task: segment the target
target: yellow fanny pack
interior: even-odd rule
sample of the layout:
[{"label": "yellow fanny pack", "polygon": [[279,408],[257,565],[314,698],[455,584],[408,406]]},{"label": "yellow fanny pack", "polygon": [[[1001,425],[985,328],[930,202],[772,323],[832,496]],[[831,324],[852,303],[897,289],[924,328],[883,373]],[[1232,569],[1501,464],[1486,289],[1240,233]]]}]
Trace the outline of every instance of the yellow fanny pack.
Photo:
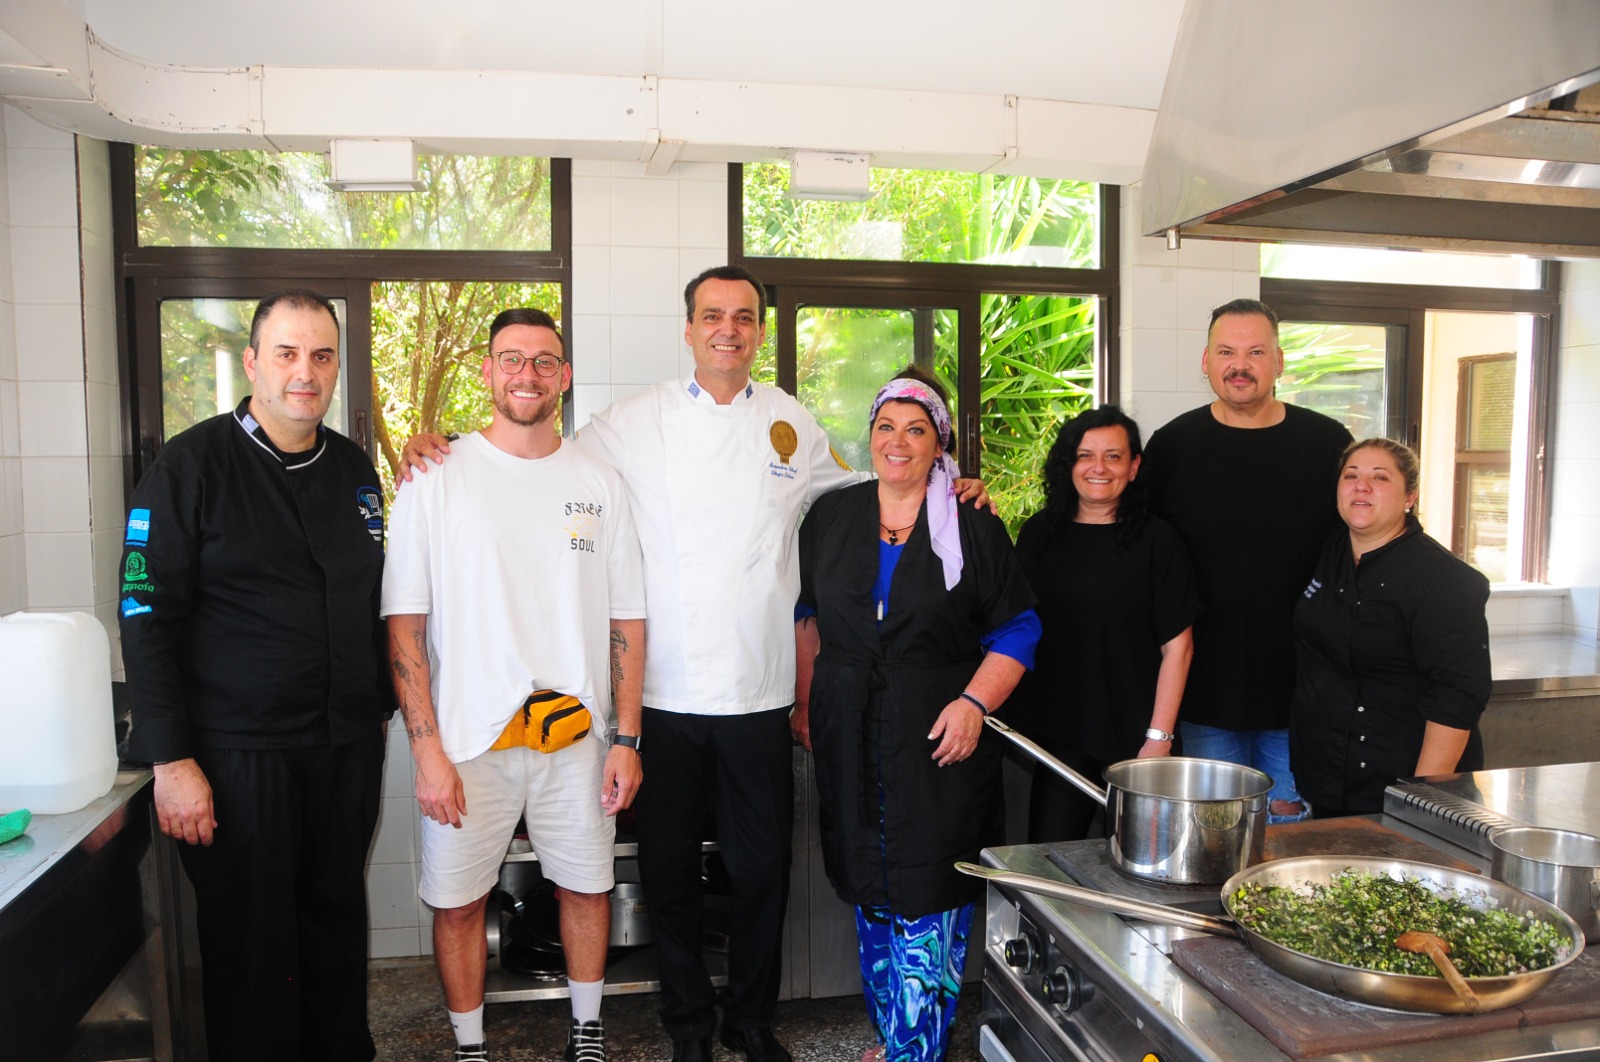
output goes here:
[{"label": "yellow fanny pack", "polygon": [[531,693],[490,748],[496,750],[525,747],[545,753],[551,753],[575,744],[590,734],[592,723],[590,712],[577,698],[550,690],[539,690]]}]

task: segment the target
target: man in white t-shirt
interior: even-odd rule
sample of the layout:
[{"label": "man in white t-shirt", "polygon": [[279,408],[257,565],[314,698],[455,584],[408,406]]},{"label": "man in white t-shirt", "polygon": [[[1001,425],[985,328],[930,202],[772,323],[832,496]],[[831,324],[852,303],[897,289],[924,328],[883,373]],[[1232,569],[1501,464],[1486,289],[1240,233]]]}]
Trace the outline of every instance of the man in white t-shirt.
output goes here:
[{"label": "man in white t-shirt", "polygon": [[[570,1062],[604,1062],[604,1039],[599,1015],[609,931],[615,813],[629,805],[643,777],[639,759],[645,603],[641,556],[627,497],[615,469],[578,447],[563,445],[552,420],[572,376],[554,320],[540,310],[514,309],[495,317],[482,372],[493,395],[495,415],[487,428],[457,440],[449,466],[402,489],[392,509],[381,613],[388,620],[393,676],[416,762],[416,794],[423,816],[421,897],[433,908],[435,957],[457,1042],[455,1059],[488,1059],[483,1023],[487,901],[518,820],[523,819],[543,875],[556,885],[573,1015],[565,1057]],[[614,708],[617,734],[607,750],[608,722]]]}]

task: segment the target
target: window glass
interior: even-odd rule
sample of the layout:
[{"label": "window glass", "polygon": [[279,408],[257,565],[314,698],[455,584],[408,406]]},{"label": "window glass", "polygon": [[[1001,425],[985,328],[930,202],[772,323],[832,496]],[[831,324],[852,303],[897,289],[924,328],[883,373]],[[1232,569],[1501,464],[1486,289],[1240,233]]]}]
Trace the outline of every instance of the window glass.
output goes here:
[{"label": "window glass", "polygon": [[981,408],[979,417],[982,442],[982,473],[997,512],[1015,534],[1026,517],[1044,507],[1042,468],[1061,423],[1094,404],[1097,300],[1092,297],[987,294],[982,297]]},{"label": "window glass", "polygon": [[1526,256],[1475,254],[1296,244],[1262,244],[1260,270],[1263,277],[1355,282],[1503,288],[1535,290],[1541,286],[1540,261]]},{"label": "window glass", "polygon": [[348,193],[331,190],[323,183],[329,176],[327,157],[319,154],[137,147],[135,151],[135,188],[138,243],[146,247],[193,247],[386,250],[543,251],[551,250],[551,168],[549,158],[423,155],[417,158],[417,176],[424,187],[413,193]]},{"label": "window glass", "polygon": [[748,256],[1091,268],[1099,266],[1099,188],[1096,184],[1067,180],[916,170],[874,169],[871,174],[872,199],[862,203],[788,199],[789,168],[786,164],[765,163],[744,165],[744,250]]},{"label": "window glass", "polygon": [[1356,439],[1384,436],[1387,431],[1385,371],[1387,362],[1388,329],[1383,326],[1337,323],[1285,321],[1280,325],[1280,343],[1284,351],[1284,372],[1275,392],[1282,400],[1321,412],[1343,423]]}]

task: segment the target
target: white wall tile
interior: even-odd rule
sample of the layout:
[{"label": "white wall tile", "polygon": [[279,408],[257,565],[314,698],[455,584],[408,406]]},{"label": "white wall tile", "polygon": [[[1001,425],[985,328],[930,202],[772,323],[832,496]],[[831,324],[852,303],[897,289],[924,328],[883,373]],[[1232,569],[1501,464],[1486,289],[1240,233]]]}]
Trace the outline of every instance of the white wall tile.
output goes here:
[{"label": "white wall tile", "polygon": [[679,182],[670,179],[656,178],[631,179],[614,177],[611,183],[611,226],[613,246],[675,248],[679,245],[678,206]]},{"label": "white wall tile", "polygon": [[104,239],[109,253],[112,230],[111,213],[111,190],[108,146],[106,142],[86,137],[77,137],[79,217],[82,230]]},{"label": "white wall tile", "polygon": [[20,437],[19,385],[13,380],[0,379],[0,455],[17,456],[21,454]]},{"label": "white wall tile", "polygon": [[674,163],[670,175],[683,181],[718,181],[726,185],[728,178],[728,164],[719,162],[680,162]]},{"label": "white wall tile", "polygon": [[1223,241],[1188,237],[1182,239],[1178,255],[1178,264],[1181,269],[1230,270],[1234,268],[1234,243],[1230,241]]},{"label": "white wall tile", "polygon": [[18,386],[18,418],[21,436],[20,443],[22,456],[87,456],[87,433],[85,399],[82,385],[67,383],[22,382]]},{"label": "white wall tile", "polygon": [[123,527],[91,532],[92,566],[94,585],[94,600],[96,607],[113,605],[120,600],[122,581],[122,550],[125,533]]},{"label": "white wall tile", "polygon": [[1135,266],[1121,269],[1122,298],[1125,307],[1122,327],[1167,329],[1178,327],[1181,323],[1178,316],[1178,270],[1174,268],[1151,266]]},{"label": "white wall tile", "polygon": [[28,609],[28,584],[24,536],[20,534],[0,535],[0,615]]},{"label": "white wall tile", "polygon": [[1566,455],[1589,457],[1600,455],[1600,402],[1562,402],[1559,408],[1553,449],[1559,462]]},{"label": "white wall tile", "polygon": [[5,117],[7,145],[12,148],[51,148],[71,151],[73,144],[73,134],[42,123],[7,103]]},{"label": "white wall tile", "polygon": [[1596,550],[1596,543],[1600,543],[1600,517],[1575,514],[1553,513],[1550,522],[1549,580],[1552,584],[1574,589],[1586,586],[1600,586],[1600,550]]},{"label": "white wall tile", "polygon": [[[15,322],[15,306],[9,299],[9,289],[0,289],[0,379],[16,381],[18,375]],[[0,257],[8,257],[9,246],[8,239],[4,233],[0,231]]]},{"label": "white wall tile", "polygon": [[1176,375],[1177,344],[1175,329],[1134,329],[1129,337],[1129,350],[1123,355],[1123,386],[1131,386],[1135,393],[1166,391],[1172,391]]},{"label": "white wall tile", "polygon": [[573,356],[574,384],[594,383],[603,384],[609,382],[611,345],[610,332],[611,318],[607,315],[575,315],[567,333]]},{"label": "white wall tile", "polygon": [[115,310],[110,308],[87,307],[84,312],[84,371],[87,379],[96,382],[117,385],[120,379]]},{"label": "white wall tile", "polygon": [[91,456],[103,457],[118,455],[121,451],[121,402],[119,388],[114,384],[89,382],[85,385],[87,408],[86,412],[89,452]]},{"label": "white wall tile", "polygon": [[91,544],[89,532],[68,534],[24,534],[28,575],[28,607],[91,610],[94,603]]},{"label": "white wall tile", "polygon": [[674,311],[681,322],[687,322],[687,309],[683,299],[683,293],[689,283],[708,269],[727,264],[728,255],[725,242],[720,248],[681,248],[678,253],[678,274],[676,286],[676,299]]},{"label": "white wall tile", "polygon": [[[1600,516],[1600,451],[1590,451],[1584,456],[1561,456],[1555,461],[1551,478],[1551,512]],[[1600,404],[1590,404],[1592,408]]]},{"label": "white wall tile", "polygon": [[1178,271],[1177,287],[1178,291],[1177,310],[1179,326],[1205,328],[1209,322],[1211,311],[1234,298],[1234,273],[1230,270],[1185,268]]},{"label": "white wall tile", "polygon": [[369,908],[369,922],[372,929],[392,929],[418,926],[415,864],[372,864],[367,869],[367,892]]},{"label": "white wall tile", "polygon": [[1525,598],[1519,603],[1518,628],[1520,634],[1546,634],[1555,633],[1560,630],[1566,606],[1566,597],[1550,595]]},{"label": "white wall tile", "polygon": [[611,283],[610,312],[617,314],[653,315],[674,313],[678,304],[679,290],[677,283],[678,254],[675,248],[637,247],[613,247],[611,251]]},{"label": "white wall tile", "polygon": [[73,304],[41,304],[23,303],[15,307],[17,363],[17,379],[27,381],[82,381],[84,377],[83,336],[84,322],[79,308]]},{"label": "white wall tile", "polygon": [[610,177],[610,162],[605,160],[596,160],[575,159],[571,160],[571,171],[574,179],[580,176],[587,176]]},{"label": "white wall tile", "polygon": [[121,531],[126,525],[126,512],[123,478],[123,459],[119,456],[106,455],[89,457],[89,474],[91,529],[97,531]]},{"label": "white wall tile", "polygon": [[573,422],[575,430],[581,430],[590,417],[606,408],[613,401],[614,389],[610,384],[574,384],[573,389]]},{"label": "white wall tile", "polygon": [[414,800],[414,768],[402,715],[397,712],[391,719],[387,737],[382,793],[384,799],[399,798]]},{"label": "white wall tile", "polygon": [[418,928],[411,927],[400,929],[374,929],[369,931],[368,956],[370,959],[407,957],[421,955]]},{"label": "white wall tile", "polygon": [[1234,270],[1243,272],[1259,280],[1259,276],[1261,257],[1261,244],[1249,242],[1236,242],[1231,245],[1233,253],[1232,266]]},{"label": "white wall tile", "polygon": [[17,305],[29,303],[61,303],[77,306],[80,302],[80,281],[79,248],[76,230],[72,228],[28,228],[13,225],[11,232],[14,295]]},{"label": "white wall tile", "polygon": [[592,245],[608,245],[611,241],[611,181],[608,175],[597,176],[574,176],[572,182],[572,238],[575,246]]},{"label": "white wall tile", "polygon": [[606,315],[612,312],[611,287],[611,250],[607,247],[595,247],[575,246],[572,253],[573,263],[572,314]]},{"label": "white wall tile", "polygon": [[86,307],[112,310],[115,306],[114,266],[110,236],[85,233],[80,244],[80,259],[82,266],[82,284],[81,301]]},{"label": "white wall tile", "polygon": [[72,149],[25,149],[13,148],[7,151],[11,224],[17,227],[31,226],[78,227],[78,213],[76,162]]},{"label": "white wall tile", "polygon": [[407,796],[386,797],[380,801],[380,815],[369,860],[371,864],[415,863],[419,857],[416,842],[415,824],[419,811],[415,800]]},{"label": "white wall tile", "polygon": [[[1562,292],[1561,335],[1563,344],[1570,348],[1600,345],[1600,286],[1574,289],[1568,288]],[[1563,392],[1566,383],[1563,379]]]},{"label": "white wall tile", "polygon": [[80,458],[39,458],[23,461],[21,470],[23,490],[24,530],[30,532],[84,532],[90,530],[89,484],[87,460]]},{"label": "white wall tile", "polygon": [[1242,298],[1260,300],[1260,278],[1257,274],[1240,271],[1235,271],[1233,277],[1231,299]]},{"label": "white wall tile", "polygon": [[[12,227],[8,224],[0,225],[0,256],[0,294],[9,301],[14,300],[15,293],[14,276]],[[0,165],[0,173],[5,168]]]},{"label": "white wall tile", "polygon": [[654,383],[677,376],[679,350],[684,346],[682,321],[676,316],[657,315],[653,316],[617,316],[612,318],[611,379],[613,383]]},{"label": "white wall tile", "polygon": [[24,507],[22,461],[15,456],[0,456],[0,536],[19,535],[24,531],[23,514]]},{"label": "white wall tile", "polygon": [[694,181],[681,181],[678,190],[680,247],[701,247],[713,249],[726,256],[728,245],[728,191],[726,182]]},{"label": "white wall tile", "polygon": [[612,160],[609,165],[610,175],[614,177],[631,178],[643,178],[648,176],[645,164],[634,161],[626,161]]}]

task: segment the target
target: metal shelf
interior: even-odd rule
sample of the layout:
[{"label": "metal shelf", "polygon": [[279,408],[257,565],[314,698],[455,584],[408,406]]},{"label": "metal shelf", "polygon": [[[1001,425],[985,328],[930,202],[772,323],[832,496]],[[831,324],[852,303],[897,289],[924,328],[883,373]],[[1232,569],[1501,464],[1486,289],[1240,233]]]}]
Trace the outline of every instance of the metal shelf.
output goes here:
[{"label": "metal shelf", "polygon": [[[538,859],[529,842],[523,839],[517,839],[512,841],[508,849],[504,862],[528,862],[537,863]],[[614,859],[636,859],[638,855],[638,842],[619,842],[614,845]],[[717,841],[707,841],[702,843],[701,850],[703,854],[718,851],[720,847]]]},{"label": "metal shelf", "polygon": [[[569,993],[564,976],[546,980],[499,969],[492,959],[485,981],[485,1003],[496,1003],[567,998]],[[604,993],[608,995],[634,994],[658,991],[660,986],[656,950],[652,945],[629,950],[607,966]],[[726,951],[707,947],[702,954],[713,985],[722,988],[728,983]]]}]

